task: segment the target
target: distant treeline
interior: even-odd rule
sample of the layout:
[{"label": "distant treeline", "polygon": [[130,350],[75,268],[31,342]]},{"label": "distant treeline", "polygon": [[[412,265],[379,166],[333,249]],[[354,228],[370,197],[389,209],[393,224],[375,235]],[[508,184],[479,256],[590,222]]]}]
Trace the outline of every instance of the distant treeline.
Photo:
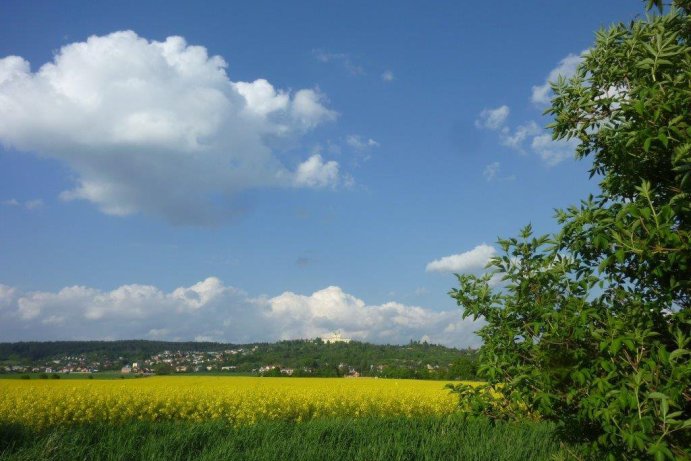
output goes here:
[{"label": "distant treeline", "polygon": [[[413,341],[405,345],[379,345],[354,341],[348,342],[326,343],[318,339],[282,341],[275,343],[234,344],[207,342],[171,342],[136,340],[112,341],[72,341],[0,343],[0,362],[29,364],[67,356],[86,356],[93,360],[112,362],[112,369],[117,369],[124,364],[147,359],[164,351],[178,352],[211,352],[243,349],[243,353],[224,354],[221,365],[230,366],[238,373],[255,373],[260,367],[271,366],[294,369],[294,376],[341,376],[355,371],[363,376],[377,376],[394,378],[441,379],[474,379],[477,367],[477,352],[471,349],[464,350],[426,343]],[[175,370],[167,365],[160,364],[152,368],[158,373],[171,373]],[[280,374],[279,369],[274,372]]]},{"label": "distant treeline", "polygon": [[125,357],[130,357],[134,359],[142,359],[165,350],[178,351],[199,351],[204,352],[222,350],[239,346],[210,342],[174,342],[139,340],[120,340],[118,341],[59,341],[0,343],[0,361],[18,361],[22,360],[37,361],[68,355],[93,354],[110,358]]},{"label": "distant treeline", "polygon": [[378,376],[394,378],[441,379],[450,379],[457,378],[470,379],[476,375],[477,353],[473,350],[462,350],[421,342],[411,342],[406,345],[378,345],[353,341],[349,343],[324,343],[319,340],[294,340],[268,344],[256,344],[257,348],[254,353],[231,358],[241,371],[253,368],[261,364],[268,365],[274,364],[295,369],[296,376],[305,375],[304,369],[312,370],[312,375],[325,376],[340,376],[352,369],[364,376]]}]

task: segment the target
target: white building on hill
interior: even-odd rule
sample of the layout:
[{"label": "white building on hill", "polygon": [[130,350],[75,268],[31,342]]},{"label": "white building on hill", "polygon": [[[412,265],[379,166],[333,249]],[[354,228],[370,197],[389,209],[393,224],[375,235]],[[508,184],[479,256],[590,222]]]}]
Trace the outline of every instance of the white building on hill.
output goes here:
[{"label": "white building on hill", "polygon": [[341,331],[337,331],[326,335],[321,338],[325,343],[332,343],[341,342],[348,343],[352,340],[349,338],[343,337],[340,332]]}]

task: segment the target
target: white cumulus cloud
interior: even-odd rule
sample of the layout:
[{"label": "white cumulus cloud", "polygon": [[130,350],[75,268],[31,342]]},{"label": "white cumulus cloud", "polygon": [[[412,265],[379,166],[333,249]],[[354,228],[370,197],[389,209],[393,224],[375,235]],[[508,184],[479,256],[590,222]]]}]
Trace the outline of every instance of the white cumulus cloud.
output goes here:
[{"label": "white cumulus cloud", "polygon": [[499,130],[504,126],[510,112],[509,106],[503,105],[494,109],[485,109],[480,113],[479,117],[475,122],[476,127],[480,128],[484,128],[492,130]]},{"label": "white cumulus cloud", "polygon": [[440,311],[393,302],[371,305],[336,286],[331,286],[307,295],[286,292],[271,298],[264,296],[252,297],[240,290],[226,285],[218,278],[210,277],[188,287],[180,287],[168,292],[153,286],[134,284],[122,286],[110,291],[80,286],[67,287],[55,292],[21,292],[11,287],[0,284],[0,337],[8,341],[29,340],[106,339],[142,338],[172,340],[208,340],[238,343],[319,337],[336,330],[353,339],[378,343],[402,343],[427,337],[430,342],[462,347],[478,345],[478,338],[472,333],[480,326],[469,319],[462,319],[458,310]]},{"label": "white cumulus cloud", "polygon": [[574,75],[578,66],[583,61],[582,52],[580,55],[570,54],[563,58],[555,68],[550,71],[544,83],[543,84],[532,87],[531,101],[536,104],[541,105],[546,105],[550,103],[552,92],[550,82],[556,82],[560,76],[567,79]]},{"label": "white cumulus cloud", "polygon": [[490,259],[497,254],[496,249],[492,246],[483,243],[468,251],[458,254],[443,257],[427,264],[426,269],[427,272],[445,272],[468,273],[478,272],[485,268]]},{"label": "white cumulus cloud", "polygon": [[516,128],[512,130],[507,127],[503,128],[500,134],[500,138],[501,144],[516,150],[524,154],[523,145],[524,141],[528,138],[543,133],[543,129],[538,126],[536,122],[531,121],[525,124],[517,126]]},{"label": "white cumulus cloud", "polygon": [[371,138],[365,139],[358,135],[350,135],[346,137],[346,142],[349,146],[358,151],[362,151],[381,146],[378,142]]},{"label": "white cumulus cloud", "polygon": [[[528,150],[539,157],[548,167],[554,166],[572,157],[578,144],[577,139],[554,141],[545,129],[532,120],[513,128],[506,123],[510,112],[509,106],[503,105],[494,109],[483,109],[474,123],[476,127],[496,131],[501,145],[508,147],[522,154],[526,154]],[[561,77],[568,79],[574,75],[586,51],[582,51],[580,55],[570,54],[563,58],[555,68],[550,71],[544,83],[532,87],[531,100],[534,104],[542,106],[549,104],[552,94],[550,82],[555,82]],[[603,93],[603,97],[626,97],[626,88],[611,88]],[[485,177],[489,180],[495,176],[490,166],[484,172]],[[619,104],[616,100],[613,104]]]},{"label": "white cumulus cloud", "polygon": [[[554,166],[573,156],[576,147],[578,143],[577,139],[554,141],[545,129],[541,128],[534,120],[512,128],[506,122],[509,112],[507,105],[499,108],[490,110],[484,109],[475,123],[476,127],[488,129],[497,132],[500,144],[509,148],[521,154],[525,154],[530,151],[539,157],[549,167]],[[498,163],[494,162],[486,167],[483,174],[488,181],[494,179],[498,171]]]},{"label": "white cumulus cloud", "polygon": [[339,179],[339,164],[335,161],[324,162],[320,154],[315,154],[298,166],[295,176],[295,182],[297,186],[316,187],[325,187],[331,185],[336,185]]},{"label": "white cumulus cloud", "polygon": [[[64,200],[87,199],[108,215],[125,215],[140,212],[161,216],[170,222],[188,224],[209,224],[233,214],[232,198],[243,190],[268,186],[301,187],[324,186],[323,181],[303,181],[277,157],[276,150],[293,145],[306,132],[338,116],[325,106],[325,96],[316,89],[301,89],[294,92],[277,89],[265,78],[250,82],[232,81],[226,73],[227,63],[219,56],[210,56],[205,47],[188,45],[182,37],[169,37],[163,41],[150,41],[131,31],[122,31],[66,45],[56,53],[54,59],[32,72],[28,61],[18,56],[0,58],[0,140],[4,145],[58,159],[68,164],[77,174],[76,186],[60,195]],[[337,181],[337,168],[326,162],[329,167],[328,181]]]},{"label": "white cumulus cloud", "polygon": [[580,142],[574,138],[567,140],[554,140],[550,134],[543,134],[533,138],[531,145],[532,148],[548,166],[553,166],[567,159],[574,157],[576,148]]}]

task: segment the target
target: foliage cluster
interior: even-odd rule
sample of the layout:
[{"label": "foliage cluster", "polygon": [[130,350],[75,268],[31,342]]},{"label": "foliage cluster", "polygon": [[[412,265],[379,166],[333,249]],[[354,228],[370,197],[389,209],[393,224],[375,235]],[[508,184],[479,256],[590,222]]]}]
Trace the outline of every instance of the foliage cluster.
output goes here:
[{"label": "foliage cluster", "polygon": [[[611,459],[688,459],[691,445],[691,165],[691,1],[678,0],[665,12],[661,2],[651,1],[648,7],[657,6],[660,12],[598,32],[593,47],[586,52],[574,78],[557,80],[549,113],[555,118],[551,126],[555,139],[578,139],[577,158],[593,158],[591,176],[600,179],[600,194],[556,214],[562,230],[555,235],[535,236],[529,225],[517,237],[498,240],[504,254],[490,262],[491,273],[482,276],[458,275],[460,287],[450,292],[467,315],[487,321],[479,333],[483,340],[480,370],[492,392],[461,386],[454,387],[467,409],[496,418],[544,418],[563,422],[573,433],[591,442],[594,453],[606,454]],[[503,284],[493,289],[490,278],[501,277]]]}]

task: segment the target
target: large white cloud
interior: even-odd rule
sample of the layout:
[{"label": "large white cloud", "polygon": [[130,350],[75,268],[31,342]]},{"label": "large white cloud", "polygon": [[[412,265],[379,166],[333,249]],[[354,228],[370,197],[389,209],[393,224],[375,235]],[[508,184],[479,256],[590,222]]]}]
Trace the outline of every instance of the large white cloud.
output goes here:
[{"label": "large white cloud", "polygon": [[110,339],[139,338],[177,340],[209,340],[235,342],[273,341],[283,339],[312,338],[338,330],[355,339],[379,343],[406,343],[411,339],[420,340],[424,338],[432,342],[461,347],[478,345],[478,338],[472,333],[480,326],[469,319],[462,319],[459,310],[439,311],[392,302],[373,306],[333,285],[308,295],[287,292],[275,297],[252,297],[240,290],[223,284],[218,278],[210,277],[189,287],[179,287],[167,293],[154,286],[133,284],[106,291],[80,286],[67,287],[55,292],[21,292],[11,287],[0,284],[0,337],[7,341],[25,340]]},{"label": "large white cloud", "polygon": [[471,250],[458,254],[443,257],[427,264],[426,271],[431,272],[446,272],[469,273],[478,272],[485,268],[490,259],[497,254],[496,249],[492,246],[482,243]]},{"label": "large white cloud", "polygon": [[232,197],[240,191],[263,186],[318,187],[339,182],[337,165],[325,161],[327,172],[318,173],[319,181],[297,180],[301,173],[293,168],[306,159],[278,158],[277,151],[285,152],[302,135],[322,123],[336,119],[337,114],[324,106],[324,96],[316,89],[303,89],[293,92],[278,90],[264,78],[251,82],[231,81],[226,73],[226,63],[220,56],[209,56],[205,47],[188,45],[182,37],[168,37],[164,42],[148,41],[130,30],[91,38],[61,48],[52,60],[32,73],[29,62],[20,57],[11,56],[0,59],[0,140],[4,145],[58,159],[67,163],[78,175],[76,186],[61,195],[65,200],[82,199],[95,203],[104,213],[119,215],[142,212],[158,215],[174,223],[206,224],[232,213]]}]

